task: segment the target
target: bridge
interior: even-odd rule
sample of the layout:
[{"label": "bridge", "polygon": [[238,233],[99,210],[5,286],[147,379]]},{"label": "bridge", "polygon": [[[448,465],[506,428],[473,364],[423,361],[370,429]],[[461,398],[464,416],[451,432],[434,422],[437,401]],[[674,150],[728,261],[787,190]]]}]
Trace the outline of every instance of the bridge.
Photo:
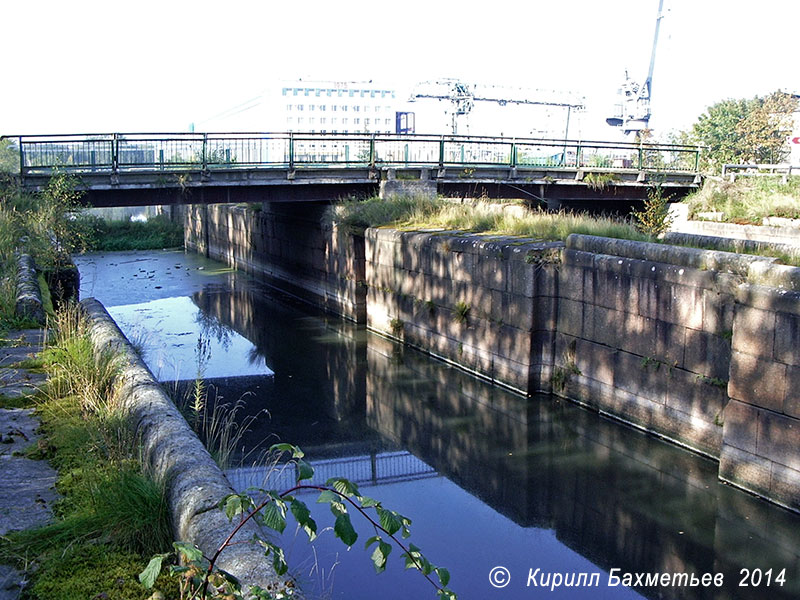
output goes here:
[{"label": "bridge", "polygon": [[684,145],[494,137],[373,134],[291,133],[130,133],[2,136],[16,145],[19,152],[19,177],[25,189],[41,190],[56,171],[73,175],[93,206],[123,206],[152,204],[329,200],[350,195],[375,195],[387,188],[414,189],[455,197],[533,198],[550,206],[643,199],[651,185],[662,185],[671,196],[680,197],[699,185],[699,147]]}]

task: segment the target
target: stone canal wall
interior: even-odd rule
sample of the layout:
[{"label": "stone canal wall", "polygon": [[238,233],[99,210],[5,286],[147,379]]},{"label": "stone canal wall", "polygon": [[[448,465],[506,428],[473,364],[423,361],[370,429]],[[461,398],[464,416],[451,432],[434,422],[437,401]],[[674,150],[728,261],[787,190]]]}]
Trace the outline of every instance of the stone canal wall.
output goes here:
[{"label": "stone canal wall", "polygon": [[489,379],[527,393],[550,389],[556,309],[557,282],[555,266],[562,244],[496,237],[436,233],[400,232],[389,229],[369,229],[366,233],[367,324],[369,328],[455,363]]},{"label": "stone canal wall", "polygon": [[360,323],[365,319],[365,291],[361,285],[364,278],[364,237],[351,235],[323,222],[323,213],[326,205],[322,203],[283,204],[278,203],[265,203],[257,208],[235,205],[193,205],[187,208],[185,235],[186,247],[233,267],[263,278],[266,282]]},{"label": "stone canal wall", "polygon": [[[296,288],[307,285],[319,304],[367,325],[370,329],[446,360],[490,380],[525,393],[548,390],[719,460],[721,479],[800,511],[800,401],[795,391],[800,372],[800,290],[800,269],[775,264],[772,258],[578,235],[568,237],[566,244],[450,232],[404,232],[388,229],[368,229],[362,239],[348,235],[340,246],[341,234],[313,219],[306,220],[309,231],[291,235],[292,220],[273,207],[262,214],[217,205],[208,209],[205,223],[194,224],[194,246],[243,269],[287,281]],[[311,251],[301,246],[310,239]],[[280,240],[268,242],[270,233]]]}]

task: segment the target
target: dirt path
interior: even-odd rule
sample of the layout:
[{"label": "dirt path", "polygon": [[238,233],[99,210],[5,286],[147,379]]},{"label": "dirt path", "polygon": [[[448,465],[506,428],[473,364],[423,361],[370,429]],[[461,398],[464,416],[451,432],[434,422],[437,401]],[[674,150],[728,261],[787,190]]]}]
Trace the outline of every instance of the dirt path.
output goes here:
[{"label": "dirt path", "polygon": [[[0,523],[0,537],[10,531],[34,528],[47,523],[52,519],[51,506],[58,496],[55,490],[56,472],[46,462],[28,459],[24,455],[25,449],[37,443],[39,422],[30,408],[0,408]],[[11,332],[8,338],[13,341],[0,347],[0,393],[7,399],[34,393],[37,386],[44,381],[46,376],[11,366],[41,350],[43,333],[40,329]],[[0,600],[17,600],[26,581],[26,574],[6,565],[0,565]]]}]

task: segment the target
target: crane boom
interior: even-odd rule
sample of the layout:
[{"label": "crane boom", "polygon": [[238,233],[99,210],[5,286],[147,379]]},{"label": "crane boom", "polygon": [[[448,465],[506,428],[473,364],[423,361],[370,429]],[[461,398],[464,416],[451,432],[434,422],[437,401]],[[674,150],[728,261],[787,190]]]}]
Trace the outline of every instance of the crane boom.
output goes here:
[{"label": "crane boom", "polygon": [[[417,85],[410,98],[410,102],[419,99],[433,99],[450,101],[454,106],[452,121],[452,133],[457,134],[457,116],[469,114],[474,106],[474,102],[492,102],[504,106],[508,104],[548,106],[567,108],[568,110],[585,108],[584,103],[555,102],[525,98],[512,98],[476,96],[474,90],[475,86],[467,84],[455,79],[444,79],[431,82],[423,82]],[[445,93],[428,92],[424,90],[425,86],[442,87],[448,88],[449,92]]]}]

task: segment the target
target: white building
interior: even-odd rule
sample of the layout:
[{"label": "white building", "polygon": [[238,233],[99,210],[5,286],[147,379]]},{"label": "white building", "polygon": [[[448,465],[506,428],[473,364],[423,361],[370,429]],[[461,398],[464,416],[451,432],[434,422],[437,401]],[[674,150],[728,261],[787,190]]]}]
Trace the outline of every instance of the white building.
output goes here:
[{"label": "white building", "polygon": [[396,125],[396,91],[388,86],[365,82],[297,81],[295,82],[282,82],[276,114],[279,130],[294,132],[329,133],[394,133]]}]

